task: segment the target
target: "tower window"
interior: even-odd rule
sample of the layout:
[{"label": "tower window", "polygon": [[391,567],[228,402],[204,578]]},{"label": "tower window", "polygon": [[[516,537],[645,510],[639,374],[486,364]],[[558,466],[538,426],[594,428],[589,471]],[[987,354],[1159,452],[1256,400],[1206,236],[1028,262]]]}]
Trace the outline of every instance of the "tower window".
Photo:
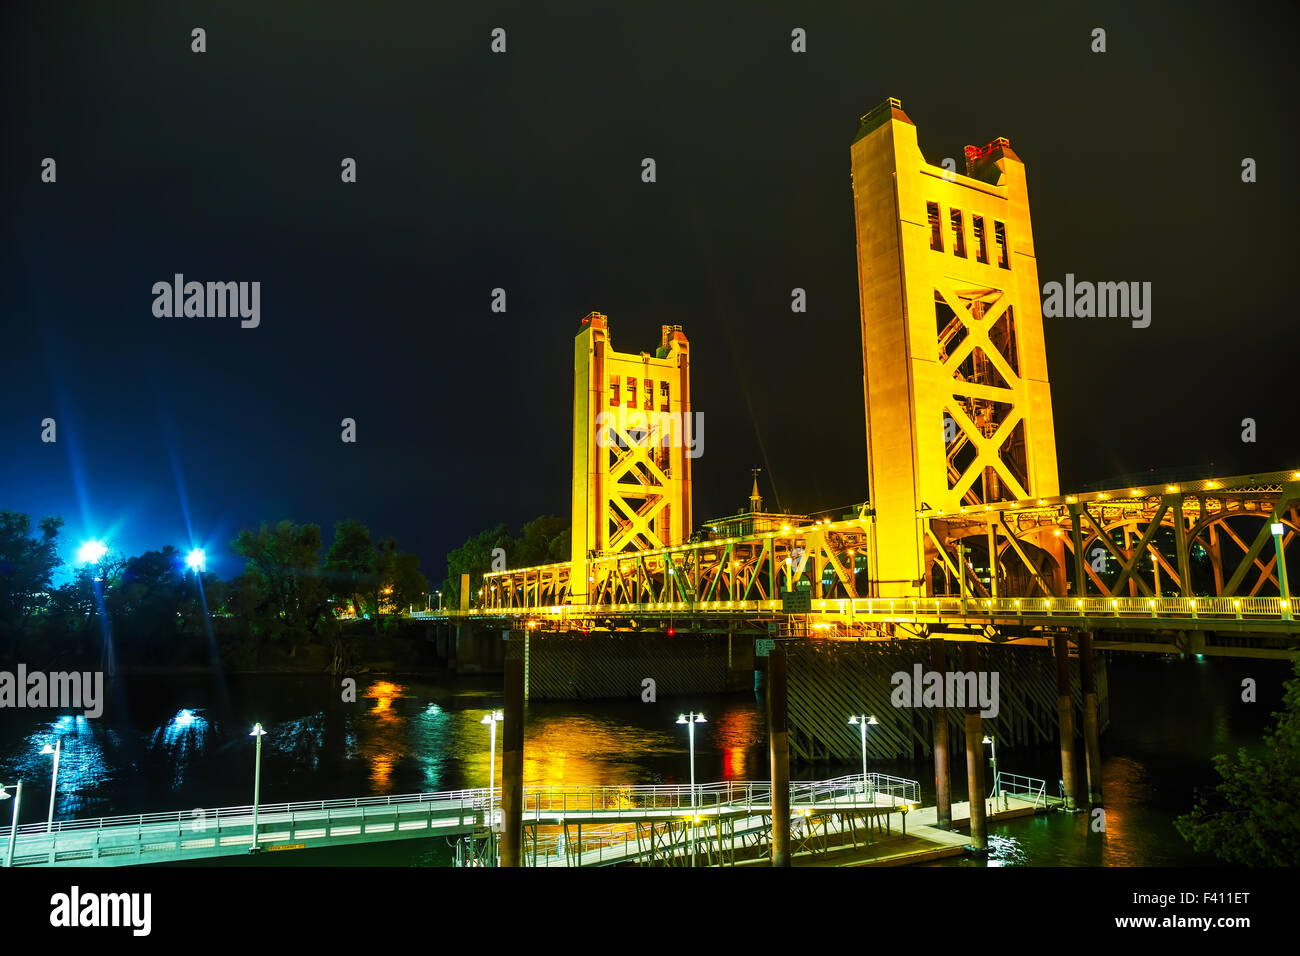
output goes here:
[{"label": "tower window", "polygon": [[973,216],[973,228],[976,245],[976,257],[978,262],[988,264],[988,257],[987,243],[984,219],[980,216]]},{"label": "tower window", "polygon": [[995,238],[999,248],[999,266],[1005,269],[1009,269],[1009,256],[1008,245],[1005,227],[1003,223],[995,220]]},{"label": "tower window", "polygon": [[931,234],[931,249],[937,251],[943,251],[941,221],[939,206],[935,201],[927,203],[928,216]]},{"label": "tower window", "polygon": [[954,254],[959,257],[966,258],[966,249],[964,237],[964,230],[963,215],[961,211],[956,209],[950,209],[950,220],[954,238]]}]

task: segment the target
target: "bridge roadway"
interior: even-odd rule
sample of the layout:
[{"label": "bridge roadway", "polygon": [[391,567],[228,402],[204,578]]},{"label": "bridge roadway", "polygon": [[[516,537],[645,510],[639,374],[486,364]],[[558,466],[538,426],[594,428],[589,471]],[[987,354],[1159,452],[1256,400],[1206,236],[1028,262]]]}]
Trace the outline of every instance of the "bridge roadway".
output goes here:
[{"label": "bridge roadway", "polygon": [[[115,866],[160,863],[249,854],[254,844],[253,806],[244,806],[60,821],[52,824],[29,824],[0,829],[0,848],[4,848],[6,866]],[[487,787],[449,792],[258,805],[256,826],[258,853],[438,836],[454,838],[487,833],[490,823],[500,824],[500,788],[495,793],[497,807],[490,807]],[[533,850],[539,846],[538,829],[699,820],[703,832],[706,818],[749,821],[743,827],[771,812],[771,786],[763,781],[728,781],[695,787],[695,807],[692,811],[690,786],[558,787],[525,789],[524,824],[533,832]],[[893,811],[919,800],[917,783],[879,774],[857,775],[825,781],[791,783],[791,813]]]},{"label": "bridge roadway", "polygon": [[466,619],[564,623],[574,627],[596,618],[649,617],[684,620],[697,617],[724,620],[759,615],[775,619],[806,618],[810,625],[977,623],[1001,626],[1022,624],[1068,626],[1083,629],[1107,628],[1164,629],[1300,633],[1289,602],[1277,597],[1185,597],[987,598],[945,596],[921,598],[853,598],[811,599],[808,612],[795,615],[782,612],[782,601],[730,601],[584,605],[471,609],[465,617],[451,612],[426,611],[409,614],[413,619],[455,622]]},{"label": "bridge roadway", "polygon": [[669,628],[702,633],[747,633],[869,640],[897,630],[919,636],[941,632],[949,640],[1002,640],[1009,630],[1020,644],[1050,644],[1053,630],[1068,628],[1095,632],[1096,648],[1127,651],[1197,653],[1212,656],[1291,659],[1300,647],[1300,627],[1289,601],[1276,597],[1185,597],[989,598],[944,596],[924,598],[848,598],[812,599],[807,613],[783,614],[780,601],[657,602],[633,604],[528,607],[473,609],[465,616],[441,612],[414,612],[412,618],[456,624],[473,621],[488,626],[532,631],[594,629]]}]

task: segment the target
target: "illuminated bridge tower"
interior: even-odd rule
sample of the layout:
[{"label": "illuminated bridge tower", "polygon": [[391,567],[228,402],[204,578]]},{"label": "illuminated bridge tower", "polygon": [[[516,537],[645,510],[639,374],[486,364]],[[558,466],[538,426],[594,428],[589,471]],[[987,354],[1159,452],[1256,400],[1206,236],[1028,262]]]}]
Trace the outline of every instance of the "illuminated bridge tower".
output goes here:
[{"label": "illuminated bridge tower", "polygon": [[1058,494],[1057,462],[1036,265],[1024,166],[1006,139],[998,138],[984,148],[967,147],[965,175],[926,162],[918,147],[916,127],[893,98],[866,114],[851,148],[863,348],[870,499],[876,515],[869,573],[881,596],[925,594],[922,580],[935,546],[917,516],[919,510],[958,508]]},{"label": "illuminated bridge tower", "polygon": [[690,410],[689,373],[689,344],[679,325],[663,325],[661,343],[654,355],[618,353],[612,348],[606,315],[594,312],[583,319],[583,329],[575,339],[572,540],[569,603],[584,604],[588,593],[588,558],[623,551],[657,549],[687,542],[692,530],[691,461],[687,444]]}]

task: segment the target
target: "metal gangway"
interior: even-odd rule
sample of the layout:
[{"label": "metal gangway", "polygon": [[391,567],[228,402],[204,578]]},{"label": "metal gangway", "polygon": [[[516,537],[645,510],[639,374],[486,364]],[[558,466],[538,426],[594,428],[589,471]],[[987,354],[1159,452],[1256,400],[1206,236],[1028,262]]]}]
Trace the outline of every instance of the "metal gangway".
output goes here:
[{"label": "metal gangway", "polygon": [[1036,810],[1040,805],[1048,807],[1048,799],[1046,795],[1046,781],[1042,779],[999,771],[995,776],[993,787],[988,799],[1002,799],[1005,807],[1007,798],[1013,797],[1030,802]]},{"label": "metal gangway", "polygon": [[[0,828],[0,843],[6,866],[106,866],[133,865],[405,839],[437,837],[461,838],[491,832],[501,826],[500,789],[478,788],[443,792],[186,810],[57,821]],[[759,818],[771,812],[771,783],[764,781],[728,781],[694,787],[653,785],[538,787],[525,789],[523,818],[538,845],[538,828],[677,820],[687,816],[739,819]],[[920,801],[918,783],[880,774],[858,775],[823,781],[798,781],[791,783],[791,810],[896,808]]]}]

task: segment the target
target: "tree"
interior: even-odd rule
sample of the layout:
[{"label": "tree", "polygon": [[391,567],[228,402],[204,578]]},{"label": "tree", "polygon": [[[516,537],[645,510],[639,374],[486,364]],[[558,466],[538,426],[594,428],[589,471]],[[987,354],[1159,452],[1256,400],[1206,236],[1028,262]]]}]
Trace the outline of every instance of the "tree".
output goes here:
[{"label": "tree", "polygon": [[429,582],[419,569],[419,558],[414,553],[396,553],[391,557],[384,586],[390,590],[386,596],[399,612],[417,604],[422,607],[429,589]]},{"label": "tree", "polygon": [[570,560],[571,521],[554,516],[541,516],[525,524],[521,530],[522,537],[516,544],[511,556],[511,565],[515,567],[526,567]]},{"label": "tree", "polygon": [[63,563],[57,555],[58,533],[63,524],[62,518],[48,517],[39,522],[40,538],[33,538],[30,516],[12,511],[0,511],[0,633],[16,634],[27,618],[46,607],[50,596],[52,572]]},{"label": "tree", "polygon": [[388,583],[397,553],[397,543],[392,537],[379,540],[376,545],[376,574],[372,579],[371,587],[366,595],[366,610],[376,625],[379,617],[394,610],[394,605],[390,599],[392,593]]},{"label": "tree", "polygon": [[522,526],[520,539],[513,539],[503,523],[467,540],[465,544],[449,553],[447,559],[448,574],[442,586],[445,607],[456,607],[459,597],[460,574],[469,572],[471,603],[478,598],[479,591],[483,586],[483,575],[492,569],[494,550],[500,548],[505,552],[506,568],[527,567],[570,560],[570,521],[554,516],[541,516]]},{"label": "tree", "polygon": [[493,549],[502,548],[509,555],[515,545],[505,524],[499,524],[494,528],[483,531],[449,553],[447,557],[447,575],[442,586],[445,607],[456,607],[459,600],[460,578],[463,573],[470,574],[470,598],[472,604],[482,586],[483,575],[491,569]]},{"label": "tree", "polygon": [[240,607],[246,614],[254,633],[263,633],[271,639],[286,641],[293,657],[300,642],[315,634],[317,625],[327,606],[327,589],[318,572],[321,535],[319,525],[309,524],[300,526],[286,520],[269,529],[264,523],[257,533],[243,529],[232,544],[232,551],[246,559],[246,570],[238,585]]},{"label": "tree", "polygon": [[349,519],[336,523],[333,542],[326,557],[324,566],[332,597],[340,603],[345,600],[352,605],[354,612],[360,615],[362,606],[362,594],[374,591],[377,572],[377,554],[367,527],[358,521]]},{"label": "tree", "polygon": [[181,556],[174,546],[167,545],[160,551],[147,551],[142,555],[127,559],[122,570],[120,582],[104,597],[120,646],[128,652],[135,650],[139,656],[164,657],[174,654],[174,645],[178,632],[178,618],[185,603],[185,585]]},{"label": "tree", "polygon": [[1274,714],[1278,723],[1264,732],[1264,754],[1253,757],[1243,748],[1233,755],[1216,755],[1213,766],[1222,779],[1209,796],[1198,791],[1192,811],[1176,819],[1177,830],[1199,851],[1212,853],[1224,861],[1249,866],[1297,866],[1300,862],[1300,781],[1300,659],[1293,664],[1295,676],[1284,687],[1283,710]]}]

